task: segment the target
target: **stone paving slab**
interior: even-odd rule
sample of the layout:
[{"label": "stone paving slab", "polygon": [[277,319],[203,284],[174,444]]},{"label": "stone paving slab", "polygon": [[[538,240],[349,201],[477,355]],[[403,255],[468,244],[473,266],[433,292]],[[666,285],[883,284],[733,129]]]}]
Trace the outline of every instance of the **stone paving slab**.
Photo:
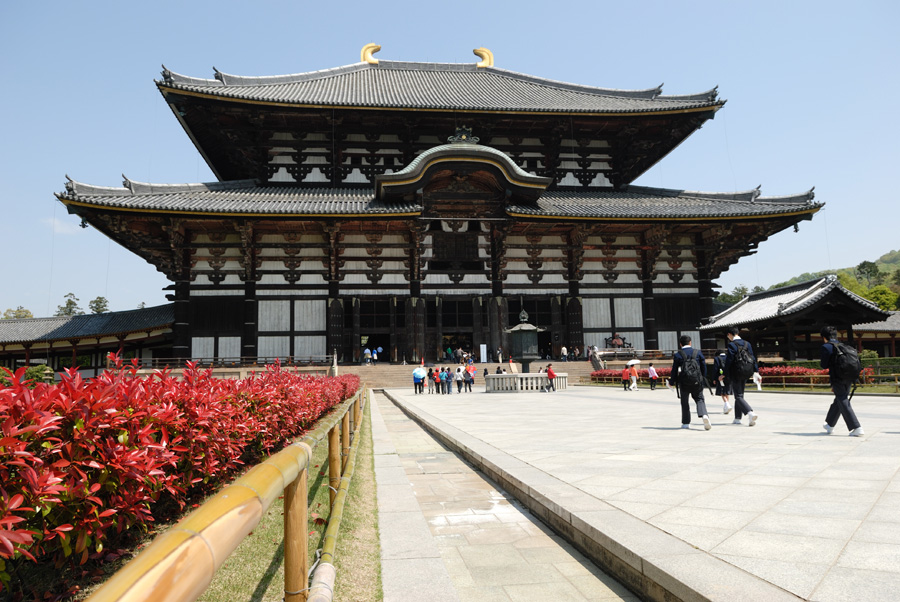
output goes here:
[{"label": "stone paving slab", "polygon": [[[522,505],[431,436],[382,395],[375,394],[371,403],[374,435],[382,440],[383,457],[376,457],[383,573],[382,577],[385,600],[459,600],[463,602],[548,600],[557,601],[627,600],[633,602],[637,600],[628,590],[532,516]],[[405,484],[399,484],[398,465],[405,472]]]},{"label": "stone paving slab", "polygon": [[821,427],[830,399],[822,395],[749,393],[748,400],[760,417],[757,426],[735,425],[717,401],[708,400],[712,429],[706,432],[697,417],[689,430],[681,430],[679,403],[666,389],[626,392],[613,388],[575,387],[555,394],[525,393],[449,396],[413,396],[410,390],[385,392],[445,444],[458,451],[519,499],[537,501],[531,510],[582,550],[591,548],[612,567],[638,572],[636,579],[655,579],[673,596],[684,599],[745,600],[894,600],[900,581],[900,397],[857,397],[852,401],[867,436],[851,439],[841,423],[829,437]]}]

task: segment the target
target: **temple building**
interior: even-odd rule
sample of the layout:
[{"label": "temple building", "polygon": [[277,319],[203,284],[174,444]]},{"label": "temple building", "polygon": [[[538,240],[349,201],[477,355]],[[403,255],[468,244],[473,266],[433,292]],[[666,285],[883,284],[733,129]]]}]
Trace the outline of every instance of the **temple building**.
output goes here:
[{"label": "temple building", "polygon": [[480,61],[464,64],[400,62],[375,59],[379,47],[369,44],[356,64],[292,75],[247,78],[216,71],[212,80],[189,77],[164,69],[156,85],[173,114],[218,179],[217,183],[157,184],[125,180],[122,187],[102,187],[71,180],[57,197],[70,212],[143,258],[170,278],[174,315],[168,352],[172,358],[243,358],[249,361],[317,357],[336,352],[341,361],[358,361],[363,347],[382,348],[383,360],[432,360],[449,347],[508,349],[506,332],[523,308],[541,329],[540,349],[549,353],[603,343],[616,331],[638,349],[675,349],[679,334],[690,333],[706,347],[715,346],[715,338],[699,335],[700,318],[712,315],[714,279],[772,235],[811,218],[821,207],[811,191],[785,196],[762,196],[758,189],[741,192],[704,192],[636,186],[631,184],[725,106],[716,89],[690,95],[665,95],[660,87],[626,91],[560,82],[496,68],[490,50],[475,49]]}]

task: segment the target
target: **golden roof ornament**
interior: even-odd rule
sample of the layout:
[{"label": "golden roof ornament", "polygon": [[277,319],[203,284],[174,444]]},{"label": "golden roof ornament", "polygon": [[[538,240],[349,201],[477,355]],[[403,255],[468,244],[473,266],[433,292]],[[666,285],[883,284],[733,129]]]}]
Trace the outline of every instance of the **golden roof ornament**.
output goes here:
[{"label": "golden roof ornament", "polygon": [[378,64],[378,59],[374,58],[373,54],[381,50],[381,46],[374,43],[367,43],[361,50],[361,62],[372,64]]},{"label": "golden roof ornament", "polygon": [[493,53],[489,50],[483,47],[479,48],[473,49],[473,53],[477,56],[482,59],[482,60],[475,65],[479,68],[489,67],[493,67],[494,61]]}]

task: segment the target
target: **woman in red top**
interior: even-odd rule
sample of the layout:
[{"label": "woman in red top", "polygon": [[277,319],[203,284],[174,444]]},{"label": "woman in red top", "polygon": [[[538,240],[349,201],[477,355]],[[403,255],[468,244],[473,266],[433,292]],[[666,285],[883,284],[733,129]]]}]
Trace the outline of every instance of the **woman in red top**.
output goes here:
[{"label": "woman in red top", "polygon": [[552,364],[548,364],[547,369],[548,386],[547,389],[548,392],[555,391],[554,379],[556,378],[556,374],[552,368]]},{"label": "woman in red top", "polygon": [[627,366],[623,369],[621,377],[624,391],[629,391],[630,379],[630,371]]}]

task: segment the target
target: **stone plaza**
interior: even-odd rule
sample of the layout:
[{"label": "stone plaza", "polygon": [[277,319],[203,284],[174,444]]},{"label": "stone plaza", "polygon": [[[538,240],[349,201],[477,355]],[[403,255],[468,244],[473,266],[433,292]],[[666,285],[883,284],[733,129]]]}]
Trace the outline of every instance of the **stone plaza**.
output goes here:
[{"label": "stone plaza", "polygon": [[[892,600],[900,585],[900,414],[897,397],[857,396],[853,403],[867,436],[852,439],[841,422],[830,436],[821,427],[831,397],[819,394],[750,392],[747,399],[760,417],[756,427],[732,424],[733,414],[724,415],[718,398],[707,396],[713,428],[707,432],[697,417],[689,430],[681,429],[678,399],[664,388],[628,392],[609,387],[575,386],[557,393],[523,392],[486,395],[413,396],[412,390],[388,390],[372,405],[383,552],[385,601],[393,600],[394,578],[427,580],[429,587],[447,586],[443,594],[429,593],[430,600],[631,599],[635,594],[650,599],[725,600]],[[454,479],[472,479],[476,473],[493,493],[468,498],[453,487]],[[442,488],[425,487],[443,471],[428,468],[442,458],[453,467]],[[534,554],[534,536],[542,535],[561,547],[558,551]],[[403,513],[393,513],[391,491],[407,495]],[[403,563],[425,562],[435,574],[416,573]],[[499,504],[524,514],[525,518],[496,511]],[[402,541],[417,532],[418,544],[404,549]],[[417,519],[418,530],[401,523]],[[476,552],[474,543],[490,546]],[[632,591],[610,579],[611,574]]]}]

